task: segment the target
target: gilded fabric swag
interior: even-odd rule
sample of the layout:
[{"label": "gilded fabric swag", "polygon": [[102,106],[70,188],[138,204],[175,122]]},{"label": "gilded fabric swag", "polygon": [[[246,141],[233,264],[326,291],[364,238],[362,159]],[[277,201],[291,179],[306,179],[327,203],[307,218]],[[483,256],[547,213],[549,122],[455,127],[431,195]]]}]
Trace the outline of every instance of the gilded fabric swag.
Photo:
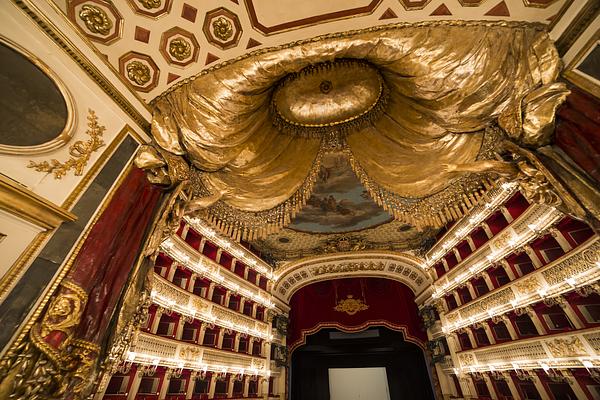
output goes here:
[{"label": "gilded fabric swag", "polygon": [[320,155],[329,148],[343,149],[370,195],[394,216],[419,227],[439,226],[459,216],[476,201],[498,165],[493,156],[493,146],[504,134],[525,146],[539,146],[549,143],[555,110],[567,93],[563,84],[555,82],[560,70],[560,60],[550,38],[539,24],[440,22],[414,25],[395,25],[304,41],[280,48],[261,50],[202,74],[155,100],[152,134],[161,151],[185,157],[192,166],[197,196],[217,195],[217,200],[206,209],[209,217],[227,231],[245,237],[261,236],[287,224],[308,198],[317,173]]}]

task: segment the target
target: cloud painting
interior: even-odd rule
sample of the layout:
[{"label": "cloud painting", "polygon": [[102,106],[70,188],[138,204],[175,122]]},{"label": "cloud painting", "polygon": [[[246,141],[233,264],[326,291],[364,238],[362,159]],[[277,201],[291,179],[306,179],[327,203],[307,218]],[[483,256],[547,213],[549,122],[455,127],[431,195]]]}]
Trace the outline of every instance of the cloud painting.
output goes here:
[{"label": "cloud painting", "polygon": [[351,169],[348,159],[343,153],[332,153],[324,155],[319,176],[312,195],[305,206],[292,222],[289,228],[300,231],[324,233],[331,233],[348,232],[372,227],[391,220],[391,216],[374,202],[371,199]]}]

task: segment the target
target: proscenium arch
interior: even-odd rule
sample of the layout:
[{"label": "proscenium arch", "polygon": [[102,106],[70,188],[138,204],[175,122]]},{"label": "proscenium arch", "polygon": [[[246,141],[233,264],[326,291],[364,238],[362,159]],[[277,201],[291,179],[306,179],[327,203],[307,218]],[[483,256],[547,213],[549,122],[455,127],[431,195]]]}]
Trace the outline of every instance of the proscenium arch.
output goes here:
[{"label": "proscenium arch", "polygon": [[415,296],[415,301],[419,304],[426,298],[431,290],[432,279],[422,268],[424,260],[409,254],[403,253],[379,251],[364,251],[360,252],[342,253],[306,258],[283,265],[276,273],[276,282],[273,289],[273,294],[281,301],[288,305],[293,294],[302,287],[320,281],[343,278],[366,277],[376,277],[394,280],[403,283],[412,290]]}]

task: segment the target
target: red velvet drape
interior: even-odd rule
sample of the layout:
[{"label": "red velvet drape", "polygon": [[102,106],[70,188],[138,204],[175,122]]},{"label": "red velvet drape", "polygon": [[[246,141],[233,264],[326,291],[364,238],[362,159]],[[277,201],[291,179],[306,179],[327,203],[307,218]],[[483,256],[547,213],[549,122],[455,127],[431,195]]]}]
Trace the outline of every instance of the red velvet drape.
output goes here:
[{"label": "red velvet drape", "polygon": [[129,173],[116,191],[112,199],[91,230],[74,262],[69,278],[80,286],[87,292],[89,297],[76,333],[78,338],[97,343],[102,339],[130,272],[139,253],[145,234],[161,195],[161,190],[148,182],[143,171],[136,168]]},{"label": "red velvet drape", "polygon": [[585,171],[600,183],[600,100],[573,87],[564,105],[558,108],[555,143],[560,148]]},{"label": "red velvet drape", "polygon": [[[325,327],[333,327],[347,331],[358,331],[371,326],[386,326],[390,328],[403,331],[406,339],[423,346],[428,341],[420,319],[413,292],[405,285],[396,281],[379,278],[348,278],[318,282],[299,289],[292,297],[290,303],[291,308],[288,341],[291,350],[295,349],[305,341],[305,336]],[[351,315],[335,310],[336,303],[349,297],[363,301],[369,308]]]}]

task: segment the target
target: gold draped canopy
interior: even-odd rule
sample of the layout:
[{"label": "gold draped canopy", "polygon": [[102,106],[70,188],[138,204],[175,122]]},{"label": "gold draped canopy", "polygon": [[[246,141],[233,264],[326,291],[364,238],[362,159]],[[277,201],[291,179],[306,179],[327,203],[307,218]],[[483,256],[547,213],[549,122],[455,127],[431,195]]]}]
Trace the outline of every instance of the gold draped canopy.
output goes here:
[{"label": "gold draped canopy", "polygon": [[[512,139],[528,145],[546,144],[549,138],[548,127],[553,121],[554,110],[566,91],[562,85],[555,82],[560,69],[559,57],[547,34],[539,24],[435,22],[412,25],[394,25],[322,37],[272,49],[260,50],[207,71],[187,81],[155,100],[152,134],[157,146],[170,153],[183,156],[194,166],[204,194],[222,193],[220,200],[208,209],[209,215],[246,237],[260,236],[288,223],[310,194],[326,138],[285,133],[274,124],[270,109],[273,92],[281,80],[314,64],[344,59],[365,61],[379,70],[388,91],[385,110],[375,121],[346,134],[343,144],[355,171],[374,199],[396,217],[419,226],[441,225],[463,213],[456,204],[448,211],[449,204],[427,203],[427,208],[440,207],[427,214],[426,208],[417,206],[422,199],[463,199],[462,207],[469,207],[487,180],[479,176],[474,185],[466,178],[489,167],[477,168],[477,162],[493,156],[483,143],[495,140],[489,127],[498,123]],[[439,195],[450,190],[454,197]],[[311,101],[308,96],[293,101]],[[328,116],[336,110],[323,110]],[[262,222],[267,228],[259,230]]]}]

